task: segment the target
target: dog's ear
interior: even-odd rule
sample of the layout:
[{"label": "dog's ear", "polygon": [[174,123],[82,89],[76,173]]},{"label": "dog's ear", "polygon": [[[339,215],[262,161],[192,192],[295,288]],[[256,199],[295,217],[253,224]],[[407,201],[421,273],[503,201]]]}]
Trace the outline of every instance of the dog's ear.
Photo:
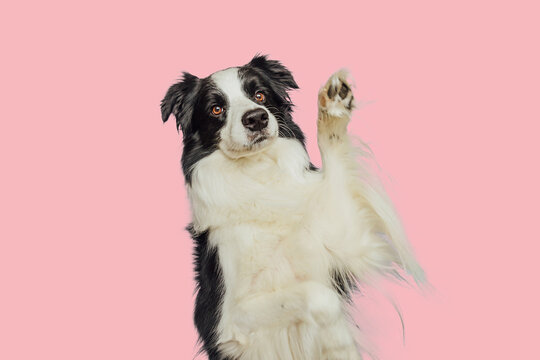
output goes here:
[{"label": "dog's ear", "polygon": [[285,87],[287,90],[292,89],[298,89],[298,86],[293,77],[291,72],[277,60],[269,60],[266,55],[256,55],[250,62],[248,65],[249,66],[263,70],[273,81]]},{"label": "dog's ear", "polygon": [[183,77],[180,81],[169,88],[165,96],[161,102],[161,107],[162,121],[166,122],[171,114],[172,113],[176,118],[177,129],[181,129],[185,132],[190,125],[194,101],[199,83],[199,79],[195,76],[184,71]]}]

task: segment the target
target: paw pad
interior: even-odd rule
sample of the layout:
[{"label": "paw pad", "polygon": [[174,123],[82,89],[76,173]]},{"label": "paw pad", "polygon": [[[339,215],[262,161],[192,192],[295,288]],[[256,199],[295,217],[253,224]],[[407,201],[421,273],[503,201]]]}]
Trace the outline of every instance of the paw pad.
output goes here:
[{"label": "paw pad", "polygon": [[345,99],[350,90],[350,87],[344,82],[340,80],[340,83],[336,86],[332,84],[329,88],[327,92],[328,96],[330,99],[334,99],[337,93],[341,99]]},{"label": "paw pad", "polygon": [[346,71],[341,70],[331,76],[325,85],[321,90],[319,94],[319,109],[333,116],[341,116],[351,112],[354,107],[354,98],[352,93],[351,86],[346,79],[348,75]]}]

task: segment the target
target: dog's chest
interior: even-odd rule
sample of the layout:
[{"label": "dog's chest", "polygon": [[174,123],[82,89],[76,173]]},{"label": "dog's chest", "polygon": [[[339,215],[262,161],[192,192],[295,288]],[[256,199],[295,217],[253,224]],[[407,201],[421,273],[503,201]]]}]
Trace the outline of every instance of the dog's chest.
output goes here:
[{"label": "dog's chest", "polygon": [[[306,162],[304,150],[293,144],[295,152],[288,151],[288,157],[272,156],[263,156],[250,163],[230,163],[218,155],[210,159],[198,169],[196,177],[197,181],[190,192],[195,226],[205,229],[210,228],[210,243],[218,248],[226,285],[230,291],[233,287],[240,292],[266,290],[314,277],[326,278],[328,274],[323,265],[326,261],[327,253],[320,243],[303,233],[303,220],[310,208],[310,200],[315,189],[316,175],[305,172]],[[322,269],[319,274],[312,269]],[[289,144],[280,144],[283,149]]]},{"label": "dog's chest", "polygon": [[306,153],[298,142],[279,139],[276,145],[263,154],[248,159],[230,160],[220,152],[216,152],[199,162],[194,172],[192,185],[188,189],[193,215],[194,225],[202,230],[237,225],[253,225],[268,226],[279,232],[301,220],[305,213],[316,176],[305,173],[308,162]]},{"label": "dog's chest", "polygon": [[314,269],[320,269],[325,262],[325,251],[322,246],[307,239],[299,239],[284,233],[263,227],[243,226],[239,228],[226,230],[227,234],[219,233],[217,243],[224,274],[230,285],[234,284],[235,291],[240,293],[258,291],[268,291],[309,279],[323,277],[328,272],[323,272],[319,277]]}]

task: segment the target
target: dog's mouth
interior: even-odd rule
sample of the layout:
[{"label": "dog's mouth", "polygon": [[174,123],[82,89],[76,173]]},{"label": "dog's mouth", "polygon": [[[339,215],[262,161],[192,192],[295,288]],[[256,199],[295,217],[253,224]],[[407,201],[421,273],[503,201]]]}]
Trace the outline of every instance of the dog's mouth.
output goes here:
[{"label": "dog's mouth", "polygon": [[246,132],[246,136],[244,144],[227,143],[221,142],[220,147],[228,156],[232,158],[236,158],[253,155],[263,151],[277,138],[277,134],[274,134],[266,129],[259,131],[250,131]]},{"label": "dog's mouth", "polygon": [[261,143],[269,138],[269,136],[265,130],[261,131],[251,132],[247,134],[248,143],[247,147],[251,147]]},{"label": "dog's mouth", "polygon": [[254,145],[262,142],[268,138],[265,134],[259,134],[261,135],[256,135],[254,139],[251,140],[251,144],[253,144]]}]

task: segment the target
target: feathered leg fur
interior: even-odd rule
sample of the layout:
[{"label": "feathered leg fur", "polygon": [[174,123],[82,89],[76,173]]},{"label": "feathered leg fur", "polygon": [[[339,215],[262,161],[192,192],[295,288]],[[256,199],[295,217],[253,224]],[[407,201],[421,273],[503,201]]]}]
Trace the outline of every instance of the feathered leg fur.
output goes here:
[{"label": "feathered leg fur", "polygon": [[396,274],[396,266],[404,270],[420,283],[424,280],[424,273],[417,263],[407,241],[399,219],[391,203],[383,189],[364,166],[357,150],[353,145],[347,129],[354,103],[351,86],[347,81],[347,73],[343,70],[333,74],[319,93],[318,139],[323,165],[323,181],[326,193],[320,200],[327,199],[329,205],[335,207],[329,210],[335,211],[348,221],[345,228],[351,230],[341,239],[329,236],[330,243],[325,243],[341,260],[347,271],[351,272],[358,279],[364,280],[372,274]]},{"label": "feathered leg fur", "polygon": [[[410,273],[416,281],[423,281],[423,274],[408,245],[400,223],[391,203],[383,190],[358,159],[359,152],[354,147],[347,130],[354,104],[354,100],[350,85],[347,81],[347,73],[343,70],[333,74],[319,92],[318,143],[321,153],[323,178],[321,196],[316,199],[317,207],[313,224],[323,235],[321,239],[325,247],[332,256],[334,267],[346,277],[351,276],[361,282],[368,282],[373,274],[399,276],[396,266]],[[323,359],[360,359],[355,344],[347,330],[347,321],[342,317],[336,320],[337,326],[323,329]],[[326,213],[332,224],[321,223],[321,218],[325,218]],[[342,229],[342,233],[336,233],[335,229]]]}]

